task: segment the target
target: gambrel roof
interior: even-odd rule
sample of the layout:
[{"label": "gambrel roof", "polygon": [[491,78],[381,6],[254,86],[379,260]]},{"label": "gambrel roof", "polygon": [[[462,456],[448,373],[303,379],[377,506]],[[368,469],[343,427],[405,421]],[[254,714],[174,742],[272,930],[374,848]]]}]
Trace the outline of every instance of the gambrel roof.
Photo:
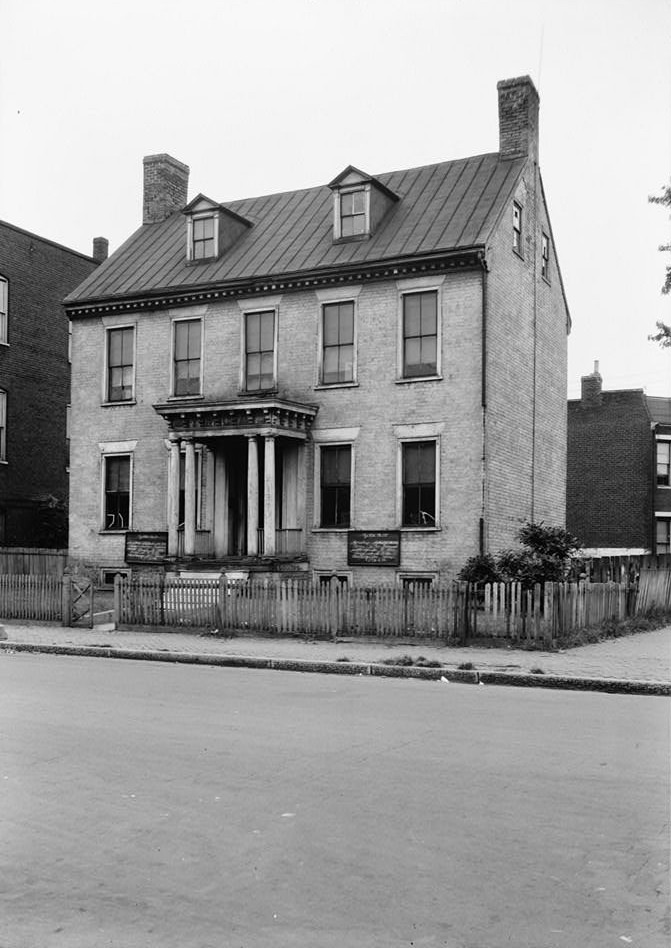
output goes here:
[{"label": "gambrel roof", "polygon": [[260,280],[273,282],[289,275],[321,273],[380,263],[385,264],[483,248],[511,196],[525,166],[525,158],[502,160],[497,152],[378,175],[374,178],[398,198],[369,239],[338,243],[333,240],[333,193],[328,185],[229,202],[221,205],[251,224],[237,241],[215,260],[194,263],[187,260],[184,213],[175,212],[163,222],[143,225],[65,301],[70,310],[111,299],[145,300],[161,295],[222,287]]}]

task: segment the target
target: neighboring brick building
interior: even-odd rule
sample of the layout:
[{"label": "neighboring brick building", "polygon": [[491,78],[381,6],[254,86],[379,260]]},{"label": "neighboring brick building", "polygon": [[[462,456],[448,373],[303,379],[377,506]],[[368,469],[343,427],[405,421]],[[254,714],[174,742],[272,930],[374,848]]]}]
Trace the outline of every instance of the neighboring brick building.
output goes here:
[{"label": "neighboring brick building", "polygon": [[36,546],[59,542],[65,546],[67,522],[58,516],[59,507],[63,510],[68,497],[67,408],[70,398],[70,377],[68,320],[62,303],[65,296],[93,271],[106,253],[106,241],[99,238],[93,248],[99,259],[95,260],[7,223],[0,221],[0,544],[17,546]]},{"label": "neighboring brick building", "polygon": [[452,576],[473,553],[512,545],[525,518],[563,525],[565,510],[567,309],[538,166],[538,95],[528,77],[499,83],[500,152],[374,176],[349,166],[327,186],[219,204],[200,194],[187,204],[188,168],[166,154],[145,158],[144,225],[65,302],[73,324],[71,556],[106,573],[137,563],[167,566],[202,563],[230,569],[241,566],[346,577],[358,583]]},{"label": "neighboring brick building", "polygon": [[623,553],[670,553],[671,547],[671,398],[647,397],[642,390],[602,391],[602,379],[596,362],[594,372],[581,380],[581,399],[568,401],[567,508],[567,528],[579,538],[585,548],[595,555]]}]

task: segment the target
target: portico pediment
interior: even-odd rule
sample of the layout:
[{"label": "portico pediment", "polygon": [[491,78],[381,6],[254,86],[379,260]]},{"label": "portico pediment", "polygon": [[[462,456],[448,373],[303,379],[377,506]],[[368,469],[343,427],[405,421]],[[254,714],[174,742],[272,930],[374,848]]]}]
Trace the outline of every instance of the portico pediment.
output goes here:
[{"label": "portico pediment", "polygon": [[319,406],[271,397],[260,399],[239,399],[232,401],[209,402],[185,400],[177,400],[154,405],[154,409],[165,419],[171,432],[183,437],[211,437],[255,435],[281,435],[305,440],[318,410]]}]

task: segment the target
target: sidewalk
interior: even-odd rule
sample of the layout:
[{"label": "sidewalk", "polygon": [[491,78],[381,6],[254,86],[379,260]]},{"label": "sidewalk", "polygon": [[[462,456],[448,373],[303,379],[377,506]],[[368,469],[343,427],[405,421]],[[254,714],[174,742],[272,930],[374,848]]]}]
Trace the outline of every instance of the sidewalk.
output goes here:
[{"label": "sidewalk", "polygon": [[[109,625],[96,626],[92,629],[68,628],[10,620],[0,620],[7,636],[0,646],[4,651],[41,651],[167,661],[184,661],[346,673],[389,674],[488,683],[580,688],[662,694],[671,694],[671,626],[665,628],[557,652],[533,651],[512,648],[448,647],[429,645],[387,645],[383,643],[312,641],[293,638],[214,637],[210,634],[179,632],[144,632],[116,630]],[[376,667],[385,660],[406,655],[441,662],[441,668]],[[472,663],[473,670],[458,669],[466,663]]]}]

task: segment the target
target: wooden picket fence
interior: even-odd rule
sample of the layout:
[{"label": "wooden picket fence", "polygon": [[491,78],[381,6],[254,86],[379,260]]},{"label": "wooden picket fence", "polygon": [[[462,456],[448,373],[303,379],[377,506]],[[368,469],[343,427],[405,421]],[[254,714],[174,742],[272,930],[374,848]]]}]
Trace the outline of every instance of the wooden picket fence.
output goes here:
[{"label": "wooden picket fence", "polygon": [[17,574],[19,575],[0,574],[0,617],[6,618],[43,620],[60,622],[63,618],[63,578],[59,576]]},{"label": "wooden picket fence", "polygon": [[134,579],[118,575],[115,585],[115,610],[118,623],[125,625],[144,625],[205,627],[260,634],[303,635],[322,637],[367,636],[382,638],[446,639],[455,634],[462,634],[463,595],[457,586],[438,588],[420,588],[411,594],[396,586],[370,588],[289,582],[279,585],[226,583],[225,577],[219,580],[180,578],[145,577]]},{"label": "wooden picket fence", "polygon": [[218,629],[222,632],[336,638],[370,638],[386,640],[464,642],[488,637],[551,644],[562,640],[572,632],[607,620],[622,621],[637,611],[635,586],[612,583],[557,583],[525,589],[518,583],[500,583],[474,586],[459,582],[448,586],[419,586],[411,590],[395,585],[372,587],[286,582],[279,585],[246,583],[232,585],[225,580],[158,577],[131,578],[119,575],[115,585],[115,621],[124,626],[143,625]]}]

